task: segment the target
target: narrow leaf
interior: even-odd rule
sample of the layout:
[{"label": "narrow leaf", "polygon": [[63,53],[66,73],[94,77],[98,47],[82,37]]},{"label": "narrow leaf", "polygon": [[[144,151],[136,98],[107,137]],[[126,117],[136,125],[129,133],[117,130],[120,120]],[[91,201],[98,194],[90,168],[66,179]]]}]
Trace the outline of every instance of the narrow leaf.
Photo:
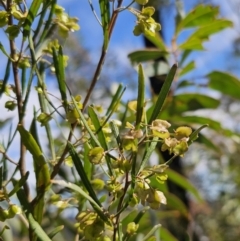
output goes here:
[{"label": "narrow leaf", "polygon": [[143,68],[141,64],[140,63],[138,70],[138,95],[137,104],[136,121],[136,129],[137,131],[140,127],[140,125],[143,115],[144,111],[145,99],[145,84]]},{"label": "narrow leaf", "polygon": [[44,231],[40,225],[34,218],[32,214],[31,209],[32,209],[26,198],[26,196],[23,190],[24,189],[19,189],[17,193],[18,198],[26,213],[26,215],[33,233],[40,239],[38,240],[45,241],[51,241],[51,240],[48,236]]},{"label": "narrow leaf", "polygon": [[8,193],[8,197],[10,197],[16,193],[26,182],[28,178],[29,174],[29,172],[26,172],[24,176],[23,175],[19,181],[15,181],[14,184],[15,182],[14,188]]},{"label": "narrow leaf", "polygon": [[217,90],[223,94],[227,95],[235,99],[240,100],[240,81],[234,76],[228,73],[219,71],[214,71],[207,75],[207,76],[209,79],[209,87],[215,90]]},{"label": "narrow leaf", "polygon": [[32,24],[37,14],[41,4],[42,4],[43,0],[33,0],[29,10],[28,13],[27,18],[26,18],[24,23],[23,26],[23,35],[25,41],[28,36],[29,36],[31,29]]},{"label": "narrow leaf", "polygon": [[106,50],[108,46],[109,38],[109,33],[108,28],[109,30],[110,14],[110,7],[109,0],[99,0],[100,9],[101,15],[102,25],[103,29],[104,39],[103,49]]},{"label": "narrow leaf", "polygon": [[167,53],[167,49],[163,40],[160,34],[159,33],[155,33],[155,35],[154,36],[150,35],[144,35],[144,37],[145,37],[156,46],[160,50]]},{"label": "narrow leaf", "polygon": [[84,168],[82,164],[82,162],[80,158],[75,149],[71,143],[68,143],[69,151],[71,156],[74,163],[74,165],[78,173],[81,178],[81,182],[82,181],[84,186],[89,193],[90,197],[94,200],[94,204],[95,203],[100,207],[102,206],[96,195],[88,178],[84,170]]},{"label": "narrow leaf", "polygon": [[52,230],[48,235],[51,239],[57,234],[64,229],[64,225],[61,225],[57,227]]},{"label": "narrow leaf", "polygon": [[170,72],[168,74],[160,92],[156,103],[153,110],[152,114],[148,122],[150,125],[151,123],[151,122],[157,118],[159,114],[162,109],[165,99],[166,99],[172,83],[177,70],[177,64],[174,64],[170,70]]},{"label": "narrow leaf", "polygon": [[195,61],[193,61],[189,62],[186,66],[183,67],[179,74],[179,76],[182,76],[193,70],[195,67]]},{"label": "narrow leaf", "polygon": [[52,180],[50,181],[54,184],[62,185],[60,186],[66,187],[74,191],[75,191],[88,200],[91,204],[95,210],[100,216],[102,219],[108,222],[110,222],[109,220],[104,213],[102,207],[90,196],[77,185],[74,184],[69,182],[66,182],[62,180]]},{"label": "narrow leaf", "polygon": [[65,79],[65,68],[64,66],[63,53],[61,45],[59,48],[59,52],[57,53],[56,49],[54,47],[52,48],[53,54],[53,61],[56,73],[56,75],[58,82],[59,89],[61,96],[64,107],[66,108],[67,102],[66,86]]},{"label": "narrow leaf", "polygon": [[140,50],[132,52],[133,53],[128,54],[128,57],[133,64],[135,63],[146,62],[144,61],[154,60],[164,56],[166,56],[167,53],[168,52],[157,49],[143,49],[145,50]]},{"label": "narrow leaf", "polygon": [[215,19],[219,12],[219,9],[220,8],[207,5],[198,5],[198,6],[186,15],[179,23],[176,28],[176,33],[179,33],[183,28],[198,27],[207,24]]},{"label": "narrow leaf", "polygon": [[[108,151],[108,147],[107,143],[106,138],[103,132],[103,127],[100,123],[98,118],[97,115],[92,107],[89,107],[88,110],[89,116],[95,128],[96,132],[98,136],[98,139],[101,145],[105,151]],[[106,157],[106,161],[109,171],[109,173],[112,177],[113,173],[113,170],[111,164],[111,160],[109,156],[107,154]]]},{"label": "narrow leaf", "polygon": [[166,174],[167,174],[169,179],[180,186],[188,191],[194,195],[199,202],[202,202],[203,200],[203,199],[200,195],[196,187],[194,187],[192,183],[186,178],[173,170],[169,168],[165,170]]}]

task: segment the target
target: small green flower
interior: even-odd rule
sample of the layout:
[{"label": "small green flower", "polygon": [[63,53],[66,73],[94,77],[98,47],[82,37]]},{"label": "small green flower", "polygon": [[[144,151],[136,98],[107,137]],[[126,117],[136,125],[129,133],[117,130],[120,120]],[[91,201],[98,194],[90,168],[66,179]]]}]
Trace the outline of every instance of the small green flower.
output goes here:
[{"label": "small green flower", "polygon": [[137,24],[134,29],[133,32],[135,36],[138,36],[143,33],[145,35],[154,37],[156,32],[160,31],[161,27],[161,25],[160,24],[155,22],[155,21],[151,16],[154,14],[155,10],[153,7],[152,7],[143,8],[143,9],[141,13],[134,13],[137,17]]}]

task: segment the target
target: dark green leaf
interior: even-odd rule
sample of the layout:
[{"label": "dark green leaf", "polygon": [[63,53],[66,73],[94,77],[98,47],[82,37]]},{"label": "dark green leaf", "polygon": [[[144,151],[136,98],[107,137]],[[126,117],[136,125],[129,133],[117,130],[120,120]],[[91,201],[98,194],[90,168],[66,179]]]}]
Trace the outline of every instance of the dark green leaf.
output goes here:
[{"label": "dark green leaf", "polygon": [[31,29],[32,24],[37,14],[41,4],[42,4],[43,0],[35,0],[33,1],[32,2],[32,3],[28,12],[27,18],[26,18],[24,23],[23,26],[23,36],[25,40],[29,36]]},{"label": "dark green leaf", "polygon": [[145,61],[153,60],[166,55],[167,53],[167,52],[157,49],[143,49],[145,50],[141,50],[135,51],[129,54],[128,57],[134,65],[134,63],[146,62]]},{"label": "dark green leaf", "polygon": [[24,176],[23,175],[19,181],[15,181],[15,184],[13,189],[8,193],[8,197],[10,197],[16,193],[26,182],[28,178],[29,174],[29,172],[26,172]]},{"label": "dark green leaf", "polygon": [[143,35],[151,42],[160,50],[167,53],[167,49],[163,40],[161,36],[157,31],[154,36],[147,35]]},{"label": "dark green leaf", "polygon": [[192,183],[186,178],[175,171],[169,168],[165,170],[165,171],[168,176],[169,180],[173,181],[175,183],[191,193],[195,196],[198,201],[202,202],[203,200],[198,191],[196,187],[194,187]]},{"label": "dark green leaf", "polygon": [[87,176],[84,169],[82,162],[74,147],[73,147],[71,143],[68,143],[69,151],[71,156],[74,163],[74,165],[78,173],[81,178],[81,182],[82,181],[84,186],[88,192],[91,198],[101,207],[102,207],[101,203],[98,199]]},{"label": "dark green leaf", "polygon": [[[98,136],[99,141],[101,145],[105,151],[108,151],[108,147],[107,143],[106,138],[103,132],[103,126],[101,126],[98,118],[97,115],[92,107],[89,107],[88,111],[89,115],[90,118],[94,126]],[[106,161],[108,166],[109,172],[112,177],[113,174],[113,170],[111,166],[111,160],[109,156],[107,154],[106,157]]]},{"label": "dark green leaf", "polygon": [[59,48],[59,54],[54,47],[52,48],[53,54],[53,61],[55,69],[58,82],[59,89],[64,106],[66,109],[67,101],[66,87],[65,78],[65,68],[64,66],[63,53],[61,45]]},{"label": "dark green leaf", "polygon": [[167,108],[171,108],[171,113],[175,114],[178,113],[183,113],[184,111],[188,111],[207,108],[213,109],[218,107],[220,103],[220,101],[208,96],[196,93],[188,93],[186,94],[182,94],[174,96],[172,100],[171,104],[172,105]]},{"label": "dark green leaf", "polygon": [[177,210],[183,215],[187,218],[189,213],[189,210],[188,209],[181,199],[180,199],[175,195],[168,192],[165,192],[164,194],[167,200],[167,206],[171,208],[172,209]]},{"label": "dark green leaf", "polygon": [[166,78],[160,92],[157,100],[150,118],[148,122],[150,125],[152,121],[156,119],[161,111],[165,100],[171,87],[171,85],[174,79],[177,69],[177,64],[174,64],[171,69]]},{"label": "dark green leaf", "polygon": [[64,229],[64,225],[61,225],[57,227],[52,230],[48,235],[51,239],[57,234]]},{"label": "dark green leaf", "polygon": [[100,9],[101,15],[102,25],[104,37],[104,43],[103,47],[105,51],[106,50],[108,46],[109,38],[109,30],[110,14],[110,9],[109,0],[99,0]]},{"label": "dark green leaf", "polygon": [[140,63],[138,70],[138,94],[137,105],[136,122],[136,129],[137,131],[140,127],[140,124],[143,116],[145,101],[145,84],[143,68],[141,64]]},{"label": "dark green leaf", "polygon": [[159,232],[161,240],[162,241],[178,241],[178,239],[171,234],[168,230],[163,227],[162,226]]},{"label": "dark green leaf", "polygon": [[240,81],[234,76],[226,72],[214,71],[207,75],[207,76],[209,79],[209,87],[215,90],[217,90],[223,94],[227,95],[233,98],[240,100]]}]

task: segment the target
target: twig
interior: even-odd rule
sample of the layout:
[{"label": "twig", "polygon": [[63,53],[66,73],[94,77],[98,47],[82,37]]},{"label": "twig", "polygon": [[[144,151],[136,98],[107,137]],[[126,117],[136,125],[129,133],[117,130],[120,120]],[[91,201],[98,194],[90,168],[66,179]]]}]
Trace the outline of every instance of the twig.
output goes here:
[{"label": "twig", "polygon": [[[107,51],[103,46],[102,51],[97,67],[89,89],[83,103],[83,112],[86,107],[88,101],[97,82],[100,76],[101,71],[103,66]],[[110,40],[112,33],[114,27],[117,19],[118,13],[119,12],[115,10],[112,15],[109,25],[109,40]],[[122,4],[123,0],[119,0],[118,3],[117,8],[120,8]]]},{"label": "twig", "polygon": [[[20,123],[23,127],[24,125],[24,120],[23,105],[22,94],[19,77],[18,72],[18,62],[16,61],[12,61],[13,76],[16,90],[17,104],[18,111],[19,125]],[[25,163],[25,159],[26,149],[21,139],[20,144],[20,152],[19,167],[20,173],[22,177],[24,176],[26,172]],[[15,45],[14,40],[9,39],[11,57],[13,60],[16,54],[16,49]],[[30,191],[27,182],[25,182],[24,187],[24,191],[26,195],[28,200],[30,200]],[[7,8],[10,13],[11,6],[12,4],[12,0],[8,0],[7,3]],[[13,20],[11,15],[9,15],[8,23],[10,26],[13,25]]]}]

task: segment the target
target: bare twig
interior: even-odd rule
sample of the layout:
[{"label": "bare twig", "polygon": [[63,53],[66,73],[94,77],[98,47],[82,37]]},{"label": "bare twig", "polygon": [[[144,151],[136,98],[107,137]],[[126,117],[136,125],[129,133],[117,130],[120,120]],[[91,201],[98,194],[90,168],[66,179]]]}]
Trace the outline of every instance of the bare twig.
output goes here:
[{"label": "bare twig", "polygon": [[[17,103],[18,112],[19,124],[23,125],[24,127],[24,119],[23,106],[22,93],[19,76],[18,73],[18,62],[16,61],[12,61],[12,65],[13,75],[16,91]],[[25,159],[26,149],[21,139],[20,144],[20,151],[19,168],[21,176],[25,176],[26,171],[25,166]],[[11,58],[14,59],[16,54],[16,49],[15,45],[14,40],[9,39]],[[30,199],[30,191],[27,182],[25,182],[24,187],[24,191],[29,201]],[[7,3],[7,9],[10,13],[10,9],[12,4],[12,0],[8,0]],[[9,15],[8,23],[10,26],[13,25],[13,20],[11,15]]]}]

